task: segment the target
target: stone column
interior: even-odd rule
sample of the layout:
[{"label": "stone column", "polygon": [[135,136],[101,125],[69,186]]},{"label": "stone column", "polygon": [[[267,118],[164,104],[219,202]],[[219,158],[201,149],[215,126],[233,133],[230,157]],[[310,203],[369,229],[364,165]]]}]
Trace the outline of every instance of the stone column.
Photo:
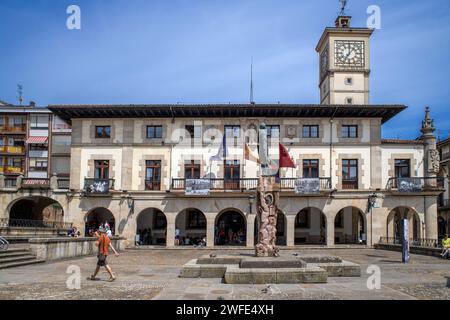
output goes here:
[{"label": "stone column", "polygon": [[426,106],[425,113],[425,118],[423,121],[421,129],[422,135],[420,139],[424,141],[425,146],[424,151],[424,159],[425,177],[430,178],[425,181],[425,187],[430,188],[437,188],[436,177],[439,172],[440,164],[439,153],[436,146],[436,138],[434,134],[435,129],[434,124],[434,120],[430,118],[430,108]]},{"label": "stone column", "polygon": [[326,238],[327,246],[334,246],[335,244],[335,234],[334,219],[331,214],[326,214],[326,220],[327,218],[326,227]]},{"label": "stone column", "polygon": [[207,228],[206,232],[207,240],[207,247],[214,247],[215,243],[214,244],[215,232],[215,216],[206,215],[207,223]]},{"label": "stone column", "polygon": [[438,234],[437,215],[438,217],[437,210],[437,197],[432,196],[430,197],[425,197],[425,238],[430,239],[438,239]]},{"label": "stone column", "polygon": [[288,247],[293,246],[295,246],[295,220],[296,216],[294,215],[286,215],[286,244]]},{"label": "stone column", "polygon": [[0,189],[6,188],[5,187],[5,177],[3,173],[0,173]]},{"label": "stone column", "polygon": [[255,246],[254,239],[255,236],[254,231],[256,220],[256,215],[254,214],[248,214],[247,217],[247,221],[246,240],[246,246],[250,248],[252,248]]},{"label": "stone column", "polygon": [[175,245],[175,220],[176,214],[170,215],[172,214],[167,214],[166,217],[167,221],[167,225],[166,234],[167,232],[166,241],[166,246],[169,247],[174,247]]}]

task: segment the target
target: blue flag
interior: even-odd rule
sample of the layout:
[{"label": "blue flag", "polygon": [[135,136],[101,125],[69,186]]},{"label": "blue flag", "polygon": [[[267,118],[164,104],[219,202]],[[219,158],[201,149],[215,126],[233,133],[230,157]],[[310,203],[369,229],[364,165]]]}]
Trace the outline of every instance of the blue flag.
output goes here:
[{"label": "blue flag", "polygon": [[219,148],[218,153],[215,155],[210,157],[210,161],[221,161],[225,159],[229,155],[228,150],[226,142],[226,134],[224,134],[222,143]]}]

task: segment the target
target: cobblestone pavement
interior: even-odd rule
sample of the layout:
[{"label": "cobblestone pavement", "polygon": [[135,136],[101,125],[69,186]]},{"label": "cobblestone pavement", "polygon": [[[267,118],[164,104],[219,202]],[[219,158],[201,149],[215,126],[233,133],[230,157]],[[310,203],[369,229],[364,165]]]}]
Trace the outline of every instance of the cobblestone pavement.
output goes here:
[{"label": "cobblestone pavement", "polygon": [[[205,254],[252,253],[245,250],[236,251],[212,250],[127,250],[118,257],[110,256],[109,261],[119,279],[112,283],[105,281],[108,277],[105,271],[100,274],[102,280],[93,282],[86,279],[92,272],[96,263],[96,257],[88,257],[10,269],[0,270],[0,299],[168,299],[244,299],[255,300],[278,299],[444,299],[450,299],[450,261],[445,261],[438,258],[416,255],[411,255],[411,261],[408,265],[401,264],[401,253],[369,249],[298,250],[282,251],[284,256],[297,252],[315,254],[337,255],[346,260],[361,264],[362,270],[362,278],[330,278],[326,284],[272,285],[268,288],[264,285],[230,285],[221,283],[221,279],[183,279],[178,277],[182,265],[192,259]],[[381,270],[381,290],[371,290],[367,289],[367,280],[370,275],[366,273],[368,265],[378,265]],[[66,283],[69,276],[66,269],[72,265],[79,266],[81,273],[81,290],[68,290]]]}]

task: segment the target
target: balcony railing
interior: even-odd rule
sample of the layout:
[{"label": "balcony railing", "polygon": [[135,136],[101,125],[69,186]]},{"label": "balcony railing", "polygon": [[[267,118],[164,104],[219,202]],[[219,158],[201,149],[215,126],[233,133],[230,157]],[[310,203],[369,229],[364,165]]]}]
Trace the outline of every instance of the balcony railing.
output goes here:
[{"label": "balcony railing", "polygon": [[110,190],[114,189],[114,179],[103,179],[85,178],[85,182],[84,189],[87,194],[107,194],[111,191]]},{"label": "balcony railing", "polygon": [[[297,182],[297,181],[302,178],[281,178],[280,181],[280,186],[281,190],[294,190]],[[327,177],[323,177],[319,178],[316,179],[319,179],[319,189],[322,190],[330,190],[331,188],[331,179]]]},{"label": "balcony railing", "polygon": [[[258,183],[258,178],[246,178],[234,179],[214,178],[209,179],[204,180],[210,180],[210,190],[215,191],[231,191],[235,190],[239,191],[250,190],[256,190]],[[285,191],[290,190],[295,190],[297,181],[300,179],[298,178],[280,178],[280,189]],[[186,190],[186,179],[172,179],[172,190]],[[331,190],[331,178],[319,178],[319,186],[320,190]]]},{"label": "balcony railing", "polygon": [[358,180],[352,179],[343,179],[342,182],[342,189],[347,190],[357,190],[358,188]]},{"label": "balcony railing", "polygon": [[22,174],[24,173],[24,169],[20,167],[14,167],[6,166],[4,167],[0,167],[0,173],[18,174]]},{"label": "balcony railing", "polygon": [[412,177],[408,178],[389,178],[386,188],[388,190],[392,190],[402,192],[420,192],[425,190],[442,189],[444,188],[444,178],[440,177]]},{"label": "balcony railing", "polygon": [[26,131],[26,124],[22,124],[24,125],[16,125],[10,126],[12,125],[6,125],[0,126],[0,132],[21,133],[25,133]]},{"label": "balcony railing", "polygon": [[32,228],[45,228],[62,229],[67,230],[71,228],[73,224],[71,223],[55,221],[30,220],[26,219],[18,219],[0,218],[0,227],[9,227]]},{"label": "balcony railing", "polygon": [[24,154],[25,152],[25,148],[21,146],[0,146],[0,153],[15,154]]},{"label": "balcony railing", "polygon": [[[408,240],[411,247],[416,247],[435,248],[440,248],[441,244],[438,239],[432,239],[422,238],[414,239],[412,238]],[[403,240],[402,238],[392,237],[381,237],[379,243],[380,244],[401,245],[403,244]]]},{"label": "balcony railing", "polygon": [[160,191],[161,189],[161,182],[159,181],[150,180],[146,180],[145,183],[145,190],[152,191]]},{"label": "balcony railing", "polygon": [[50,188],[50,179],[46,178],[23,178],[22,183],[22,188],[29,189],[38,188],[45,189]]},{"label": "balcony railing", "polygon": [[57,184],[58,182],[58,189],[67,189],[67,191],[70,187],[70,179],[65,177],[58,177]]},{"label": "balcony railing", "polygon": [[[247,190],[253,190],[257,188],[258,182],[258,178],[252,178],[232,179],[214,178],[209,179],[204,180],[210,180],[210,190],[218,191]],[[186,190],[186,179],[172,179],[172,190]]]}]

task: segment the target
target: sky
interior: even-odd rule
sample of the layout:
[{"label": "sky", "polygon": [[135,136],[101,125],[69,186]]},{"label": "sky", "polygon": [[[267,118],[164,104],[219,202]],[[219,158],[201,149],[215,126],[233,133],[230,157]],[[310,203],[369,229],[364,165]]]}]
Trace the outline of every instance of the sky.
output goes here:
[{"label": "sky", "polygon": [[[254,100],[258,103],[319,103],[318,75],[319,61],[315,48],[325,26],[333,26],[339,11],[339,0],[26,0],[0,0],[0,100],[18,104],[17,84],[22,84],[25,103],[34,100],[40,106],[51,104],[136,104],[169,103],[249,103],[250,69],[252,57],[254,66]],[[450,132],[449,58],[450,44],[450,1],[446,0],[349,0],[347,13],[353,16],[352,27],[365,27],[368,18],[367,7],[376,4],[381,8],[381,29],[375,31],[371,43],[370,104],[406,104],[408,109],[384,125],[382,133],[385,138],[413,139],[418,137],[425,106],[430,106],[440,138],[446,137]],[[66,11],[69,5],[79,5],[81,12],[81,30],[69,30],[65,24],[70,15]]]}]

